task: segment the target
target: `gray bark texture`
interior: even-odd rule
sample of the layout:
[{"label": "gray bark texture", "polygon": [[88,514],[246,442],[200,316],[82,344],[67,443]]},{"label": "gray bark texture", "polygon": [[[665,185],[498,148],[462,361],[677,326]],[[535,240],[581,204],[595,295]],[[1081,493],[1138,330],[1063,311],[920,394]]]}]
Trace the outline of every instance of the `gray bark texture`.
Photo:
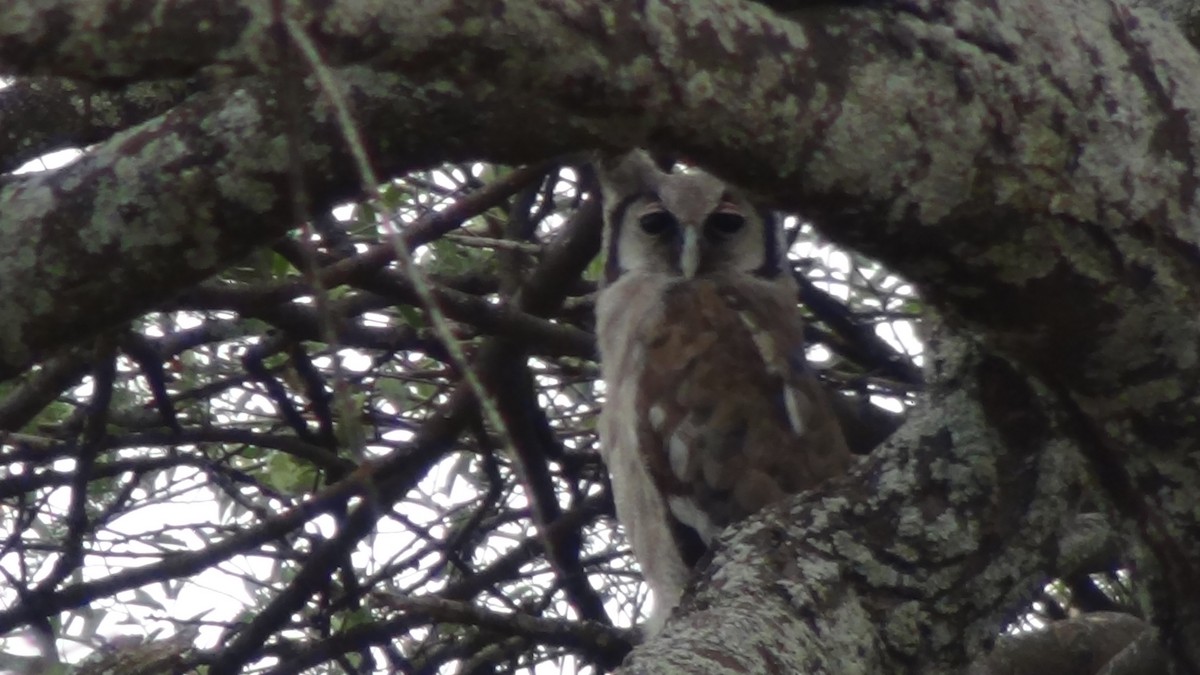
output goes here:
[{"label": "gray bark texture", "polygon": [[[926,355],[929,396],[904,427],[850,476],[731,530],[665,632],[634,651],[623,668],[630,673],[952,673],[984,655],[1022,600],[1069,562],[1058,545],[1086,493],[1103,503],[1144,589],[1143,606],[1174,673],[1200,673],[1200,104],[1200,55],[1190,41],[1197,10],[1192,2],[1044,0],[754,3],[732,0],[409,0],[391,3],[280,3],[316,45],[351,103],[381,177],[461,157],[519,163],[575,151],[645,146],[673,150],[783,207],[809,214],[829,238],[877,258],[915,283],[938,312]],[[0,375],[13,375],[46,355],[160,303],[279,236],[304,217],[291,196],[300,190],[312,210],[356,194],[359,179],[327,98],[300,63],[270,3],[253,0],[180,0],[158,13],[155,2],[121,0],[8,0],[0,4],[0,74],[25,78],[0,93],[0,155],[8,167],[57,147],[105,137],[83,160],[57,172],[0,179]],[[46,130],[17,129],[8,123],[34,92],[60,102]],[[109,139],[110,113],[128,128]]]}]

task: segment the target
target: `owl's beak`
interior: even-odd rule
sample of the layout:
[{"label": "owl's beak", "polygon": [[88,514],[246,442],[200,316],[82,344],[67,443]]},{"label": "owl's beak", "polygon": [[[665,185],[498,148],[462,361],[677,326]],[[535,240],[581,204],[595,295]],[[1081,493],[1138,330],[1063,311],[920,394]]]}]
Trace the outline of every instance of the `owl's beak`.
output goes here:
[{"label": "owl's beak", "polygon": [[692,280],[698,270],[701,260],[699,233],[697,229],[692,227],[682,227],[682,244],[680,256],[680,269],[684,278]]}]

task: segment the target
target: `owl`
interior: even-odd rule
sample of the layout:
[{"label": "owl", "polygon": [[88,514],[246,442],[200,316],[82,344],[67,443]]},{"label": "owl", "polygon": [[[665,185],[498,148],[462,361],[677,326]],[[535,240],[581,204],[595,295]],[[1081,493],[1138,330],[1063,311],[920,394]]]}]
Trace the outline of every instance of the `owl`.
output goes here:
[{"label": "owl", "polygon": [[606,397],[600,423],[601,451],[611,478],[617,514],[656,600],[648,631],[656,632],[679,600],[692,569],[724,527],[785,496],[847,471],[853,460],[824,392],[806,366],[802,320],[781,229],[728,184],[702,172],[664,173],[642,151],[636,151],[618,160],[598,163],[605,218],[604,285],[597,298],[596,323]]}]

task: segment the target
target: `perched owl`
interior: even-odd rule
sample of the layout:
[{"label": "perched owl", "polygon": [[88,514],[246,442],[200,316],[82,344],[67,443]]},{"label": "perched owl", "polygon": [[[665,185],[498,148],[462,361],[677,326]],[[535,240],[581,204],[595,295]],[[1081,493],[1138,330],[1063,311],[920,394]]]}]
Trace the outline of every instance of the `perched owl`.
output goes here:
[{"label": "perched owl", "polygon": [[802,320],[780,229],[729,186],[704,172],[665,174],[641,151],[599,166],[605,213],[605,284],[597,302],[597,331],[607,395],[600,426],[602,453],[612,480],[617,513],[656,599],[649,630],[656,631],[679,600],[692,568],[724,527],[791,493],[803,490],[849,469],[852,459],[823,390],[806,367]]}]

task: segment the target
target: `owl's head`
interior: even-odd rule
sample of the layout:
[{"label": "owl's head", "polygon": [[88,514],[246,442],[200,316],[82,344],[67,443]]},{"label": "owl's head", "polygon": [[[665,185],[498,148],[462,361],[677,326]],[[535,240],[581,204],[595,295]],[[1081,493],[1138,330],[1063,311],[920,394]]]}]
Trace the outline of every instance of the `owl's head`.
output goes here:
[{"label": "owl's head", "polygon": [[736,190],[711,175],[698,171],[667,173],[660,171],[645,152],[638,150],[615,160],[598,162],[598,171],[603,195],[605,219],[604,251],[606,256],[605,279],[609,285],[628,272],[648,272],[691,279],[725,273],[749,274],[768,279],[779,277],[784,269],[782,233],[772,218],[752,205]]}]

